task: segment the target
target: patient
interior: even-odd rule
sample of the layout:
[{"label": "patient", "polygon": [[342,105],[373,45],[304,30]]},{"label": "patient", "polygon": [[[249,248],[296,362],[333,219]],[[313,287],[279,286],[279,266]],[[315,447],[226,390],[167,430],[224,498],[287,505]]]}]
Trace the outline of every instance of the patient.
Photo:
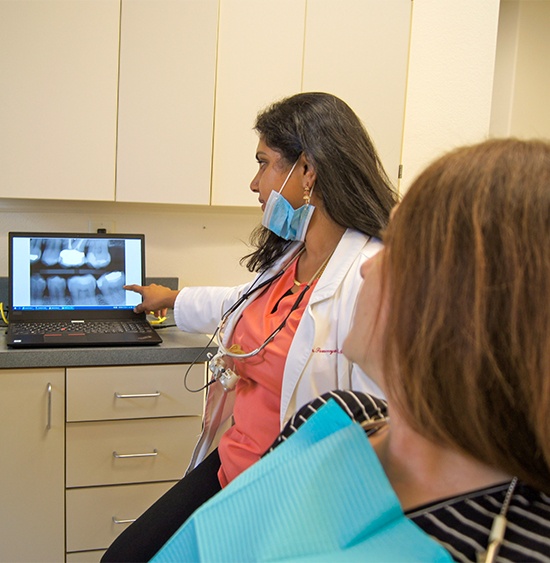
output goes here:
[{"label": "patient", "polygon": [[[357,553],[351,550],[371,533],[359,523],[351,540],[347,535],[368,508],[351,504],[371,479],[370,467],[365,477],[360,466],[350,476],[327,468],[352,466],[355,456],[371,450],[406,516],[405,521],[438,549],[429,560],[473,560],[549,561],[550,553],[550,143],[509,139],[489,141],[450,152],[428,167],[415,182],[396,211],[384,236],[385,249],[362,265],[363,283],[350,333],[342,351],[384,390],[389,404],[361,393],[341,391],[326,395],[306,406],[291,420],[269,454],[196,512],[159,553],[154,561],[201,559],[267,559],[352,560]],[[315,426],[337,424],[339,408],[321,422],[320,415],[335,405],[330,396],[370,432],[358,446],[336,454],[311,456],[297,471],[293,462],[302,450],[312,447]],[[328,539],[314,536],[317,525],[329,526],[344,514],[346,528]],[[416,548],[401,547],[387,540],[384,550],[402,550],[400,560],[412,559]],[[343,491],[338,501],[331,500],[335,489]],[[378,493],[372,486],[365,498]],[[333,433],[337,446],[342,434]],[[359,425],[350,424],[353,433]]]}]

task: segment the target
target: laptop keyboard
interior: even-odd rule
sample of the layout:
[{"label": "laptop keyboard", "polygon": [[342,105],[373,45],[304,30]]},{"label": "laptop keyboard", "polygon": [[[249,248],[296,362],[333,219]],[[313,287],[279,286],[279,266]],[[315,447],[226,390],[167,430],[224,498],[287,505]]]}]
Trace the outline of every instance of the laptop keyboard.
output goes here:
[{"label": "laptop keyboard", "polygon": [[143,333],[150,332],[152,329],[146,321],[141,322],[131,321],[85,321],[81,322],[61,321],[56,322],[38,322],[16,323],[12,325],[13,334],[36,334],[34,335],[57,333],[62,332],[73,333],[96,334],[100,333],[104,334],[109,333]]}]

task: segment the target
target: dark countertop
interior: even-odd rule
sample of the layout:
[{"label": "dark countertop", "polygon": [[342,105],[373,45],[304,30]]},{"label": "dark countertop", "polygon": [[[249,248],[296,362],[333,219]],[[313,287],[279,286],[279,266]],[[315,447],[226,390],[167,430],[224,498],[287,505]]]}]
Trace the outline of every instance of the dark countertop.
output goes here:
[{"label": "dark countertop", "polygon": [[2,329],[0,337],[0,369],[101,366],[167,364],[202,362],[207,360],[207,352],[215,353],[215,345],[208,348],[209,338],[205,335],[185,333],[174,327],[158,330],[163,340],[161,344],[154,346],[83,347],[73,348],[8,349],[5,342],[5,330]]}]

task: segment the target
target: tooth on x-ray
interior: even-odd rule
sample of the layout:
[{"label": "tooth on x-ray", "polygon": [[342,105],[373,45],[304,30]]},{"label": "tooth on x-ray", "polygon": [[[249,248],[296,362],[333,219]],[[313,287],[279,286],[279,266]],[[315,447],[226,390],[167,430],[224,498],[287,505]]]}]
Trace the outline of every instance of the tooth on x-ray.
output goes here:
[{"label": "tooth on x-ray", "polygon": [[56,302],[60,302],[64,299],[67,284],[65,279],[61,277],[56,275],[57,276],[52,276],[47,279],[47,285],[50,299]]},{"label": "tooth on x-ray", "polygon": [[78,267],[82,265],[86,262],[86,257],[84,251],[86,243],[86,239],[77,239],[76,241],[72,240],[69,240],[68,247],[62,250],[59,255],[59,261],[62,266],[69,267]]},{"label": "tooth on x-ray", "polygon": [[108,241],[101,239],[96,240],[92,239],[88,242],[87,260],[90,265],[95,268],[101,268],[107,266],[111,261],[111,256],[108,247]]},{"label": "tooth on x-ray", "polygon": [[31,295],[33,303],[41,303],[43,299],[46,286],[46,282],[43,277],[39,274],[33,274],[31,278]]},{"label": "tooth on x-ray", "polygon": [[42,239],[38,238],[33,238],[35,239],[31,239],[30,246],[30,260],[31,264],[35,262],[40,259],[42,252],[41,247]]},{"label": "tooth on x-ray", "polygon": [[97,285],[108,304],[121,304],[125,302],[125,291],[123,287],[125,280],[123,273],[119,271],[115,271],[104,274],[97,280]]},{"label": "tooth on x-ray", "polygon": [[96,281],[93,275],[89,274],[79,276],[74,276],[68,279],[68,287],[72,300],[74,304],[87,305],[97,304],[96,293],[95,295],[96,285]]},{"label": "tooth on x-ray", "polygon": [[46,242],[45,248],[42,254],[42,261],[45,265],[49,266],[53,266],[59,262],[59,256],[61,249],[61,239],[47,239]]}]

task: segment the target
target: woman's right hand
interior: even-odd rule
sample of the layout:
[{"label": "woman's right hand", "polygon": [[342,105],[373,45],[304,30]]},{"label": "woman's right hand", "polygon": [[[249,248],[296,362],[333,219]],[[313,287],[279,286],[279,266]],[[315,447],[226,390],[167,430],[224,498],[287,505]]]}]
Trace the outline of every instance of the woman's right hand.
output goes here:
[{"label": "woman's right hand", "polygon": [[133,310],[137,313],[145,312],[154,314],[158,318],[166,316],[168,308],[173,308],[179,290],[173,290],[164,286],[156,284],[152,284],[147,286],[142,286],[133,284],[123,286],[125,290],[133,291],[142,295],[142,303],[138,304]]}]

